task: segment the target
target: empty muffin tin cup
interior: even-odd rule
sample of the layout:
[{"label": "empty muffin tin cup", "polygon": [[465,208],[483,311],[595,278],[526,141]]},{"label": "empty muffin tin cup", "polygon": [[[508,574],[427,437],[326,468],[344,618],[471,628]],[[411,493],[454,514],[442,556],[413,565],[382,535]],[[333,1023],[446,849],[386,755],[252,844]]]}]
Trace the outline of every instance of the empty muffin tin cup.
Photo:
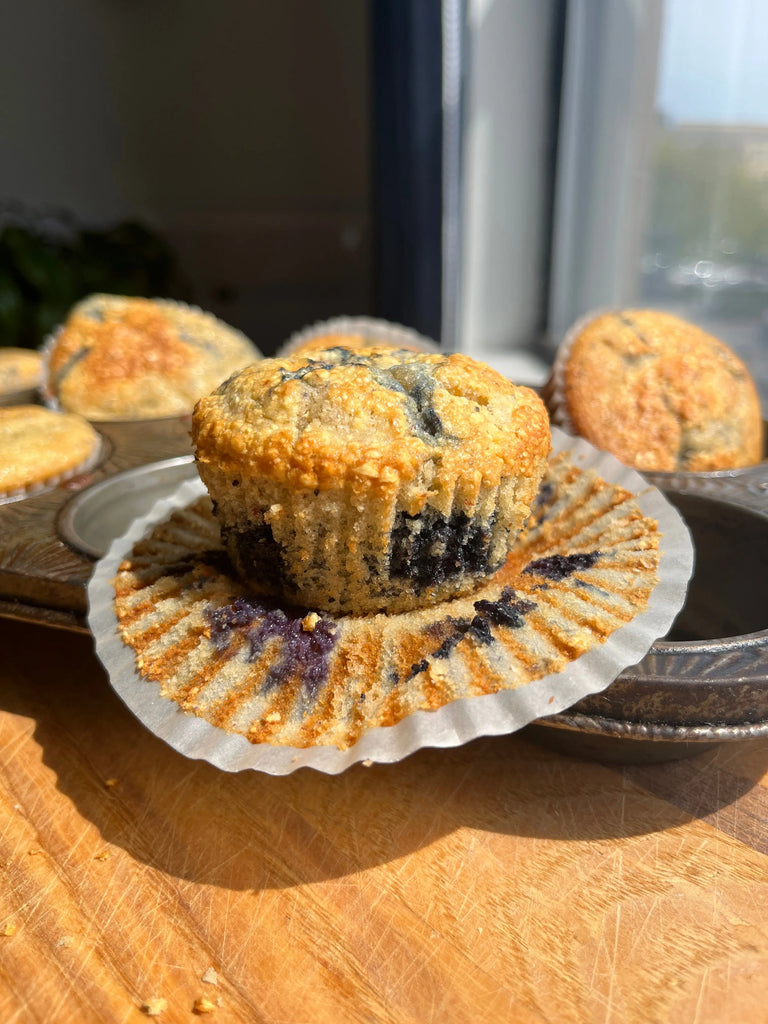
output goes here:
[{"label": "empty muffin tin cup", "polygon": [[625,669],[606,690],[582,700],[568,710],[534,726],[540,738],[570,752],[607,760],[630,762],[665,760],[693,754],[721,742],[768,735],[768,460],[743,470],[703,473],[645,473],[647,479],[661,490],[682,515],[691,532],[695,551],[695,568],[684,605],[668,634],[654,645],[638,665]]}]

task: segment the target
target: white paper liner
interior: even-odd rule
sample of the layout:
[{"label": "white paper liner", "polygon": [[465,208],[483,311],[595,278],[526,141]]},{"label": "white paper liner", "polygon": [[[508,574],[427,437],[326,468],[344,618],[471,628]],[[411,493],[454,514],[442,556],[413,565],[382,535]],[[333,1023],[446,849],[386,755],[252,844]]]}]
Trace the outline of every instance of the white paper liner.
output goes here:
[{"label": "white paper liner", "polygon": [[160,695],[160,686],[143,678],[137,670],[134,651],[121,640],[114,608],[114,579],[121,561],[152,526],[166,518],[173,509],[184,507],[206,492],[200,480],[188,481],[134,523],[122,538],[116,539],[96,568],[88,588],[90,625],[98,655],[107,670],[112,686],[137,717],[154,733],[187,757],[206,760],[227,772],[253,768],[274,775],[288,774],[300,767],[310,767],[334,775],[359,762],[394,763],[423,747],[454,747],[481,736],[511,733],[542,717],[565,710],[584,697],[606,688],[623,669],[640,661],[656,639],[666,635],[684,602],[693,566],[693,545],[682,518],[657,489],[651,487],[635,472],[581,439],[574,439],[555,429],[553,433],[553,451],[569,451],[572,463],[582,470],[593,469],[602,479],[632,492],[641,513],[657,520],[661,534],[658,581],[643,612],[563,669],[514,689],[454,701],[434,711],[416,711],[393,726],[372,728],[347,750],[326,746],[303,748],[251,743],[242,736],[229,733],[179,709],[178,704]]},{"label": "white paper liner", "polygon": [[45,337],[39,349],[42,361],[41,381],[38,389],[40,398],[45,406],[55,411],[62,411],[60,406],[50,386],[50,361],[52,352],[62,329],[59,325],[49,334]]},{"label": "white paper liner", "polygon": [[276,357],[280,358],[290,354],[303,345],[315,338],[330,334],[358,335],[385,343],[416,350],[436,353],[440,351],[439,345],[433,340],[406,326],[375,318],[342,316],[323,321],[319,321],[305,327],[291,335],[277,350]]}]

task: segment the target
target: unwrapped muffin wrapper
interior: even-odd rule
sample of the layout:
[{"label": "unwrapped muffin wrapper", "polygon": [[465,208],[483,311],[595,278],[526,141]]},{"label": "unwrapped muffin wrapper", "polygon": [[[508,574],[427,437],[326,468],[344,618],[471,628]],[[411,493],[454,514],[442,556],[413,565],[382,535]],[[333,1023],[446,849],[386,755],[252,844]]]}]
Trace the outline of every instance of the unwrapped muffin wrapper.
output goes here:
[{"label": "unwrapped muffin wrapper", "polygon": [[275,357],[280,358],[289,355],[303,345],[317,338],[327,335],[357,335],[387,344],[429,352],[440,352],[440,347],[435,341],[410,328],[386,320],[367,317],[340,316],[329,320],[319,321],[305,327],[291,335],[277,350]]},{"label": "unwrapped muffin wrapper", "polygon": [[660,534],[658,578],[644,610],[561,670],[509,690],[454,700],[436,710],[413,712],[394,725],[371,728],[348,750],[330,746],[294,747],[249,742],[244,736],[215,727],[202,718],[181,711],[177,704],[161,695],[159,686],[138,674],[134,650],[122,641],[116,617],[114,579],[122,560],[129,555],[135,543],[178,508],[185,508],[206,492],[199,480],[188,481],[157,504],[147,515],[135,521],[124,536],[115,540],[104,558],[97,565],[88,589],[90,609],[89,622],[98,655],[109,673],[110,683],[128,706],[149,729],[187,757],[205,760],[226,771],[253,769],[280,776],[306,766],[334,775],[357,763],[396,762],[422,747],[455,747],[480,736],[511,733],[543,717],[563,711],[586,696],[606,688],[625,668],[640,661],[654,642],[668,632],[684,601],[693,565],[693,547],[685,523],[660,492],[614,458],[554,428],[552,450],[563,452],[580,471],[593,470],[602,480],[630,491],[641,514],[657,520]]}]

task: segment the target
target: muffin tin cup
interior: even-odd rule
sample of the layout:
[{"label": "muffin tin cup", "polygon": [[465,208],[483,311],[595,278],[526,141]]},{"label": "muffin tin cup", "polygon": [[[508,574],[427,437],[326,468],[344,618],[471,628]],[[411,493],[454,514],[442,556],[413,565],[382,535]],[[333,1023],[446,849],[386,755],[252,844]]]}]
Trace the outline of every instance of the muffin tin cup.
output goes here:
[{"label": "muffin tin cup", "polygon": [[763,459],[757,466],[708,472],[644,472],[644,476],[674,504],[691,530],[696,558],[687,599],[670,632],[656,642],[638,665],[625,669],[600,696],[587,698],[536,727],[538,737],[570,753],[625,763],[652,762],[690,756],[719,743],[768,736],[768,450]]},{"label": "muffin tin cup", "polygon": [[[559,671],[492,693],[452,700],[436,710],[411,712],[395,725],[369,728],[349,749],[326,746],[299,747],[249,743],[245,736],[225,731],[196,716],[182,712],[172,700],[162,697],[159,686],[138,674],[134,651],[121,640],[114,608],[114,578],[121,561],[155,524],[166,521],[175,509],[185,508],[205,492],[198,480],[189,481],[158,503],[151,513],[134,522],[97,565],[89,586],[89,625],[95,639],[96,649],[118,694],[147,727],[185,756],[207,760],[225,771],[253,769],[280,776],[307,766],[333,775],[358,762],[396,762],[422,747],[453,747],[480,736],[510,733],[546,716],[558,713],[608,686],[625,667],[638,663],[658,637],[667,633],[683,603],[692,567],[692,545],[683,520],[663,496],[633,471],[584,442],[553,431],[554,450],[567,452],[572,464],[630,492],[640,512],[659,523],[660,557],[657,583],[650,592],[647,607]],[[575,498],[568,486],[561,496],[566,508]],[[456,671],[467,671],[458,663]],[[448,602],[448,615],[454,611]]]},{"label": "muffin tin cup", "polygon": [[380,342],[418,351],[439,352],[441,347],[433,340],[408,327],[382,319],[363,317],[340,316],[335,318],[315,322],[292,334],[277,350],[276,357],[281,358],[291,354],[297,349],[315,339],[331,334],[359,335],[374,342]]}]

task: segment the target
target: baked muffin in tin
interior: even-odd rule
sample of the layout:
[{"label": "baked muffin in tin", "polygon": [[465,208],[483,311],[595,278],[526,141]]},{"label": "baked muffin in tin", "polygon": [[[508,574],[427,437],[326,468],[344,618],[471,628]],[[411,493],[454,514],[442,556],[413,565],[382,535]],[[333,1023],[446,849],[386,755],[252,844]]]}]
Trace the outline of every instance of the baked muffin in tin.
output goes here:
[{"label": "baked muffin in tin", "polygon": [[7,404],[20,398],[25,402],[33,400],[42,380],[42,357],[38,351],[14,347],[0,348],[0,404]]},{"label": "baked muffin in tin", "polygon": [[309,325],[291,335],[278,349],[275,355],[279,358],[300,353],[315,358],[319,352],[337,348],[357,350],[366,350],[374,348],[392,348],[413,351],[440,352],[440,347],[435,341],[408,327],[379,318],[339,316]]},{"label": "baked muffin in tin", "polygon": [[543,403],[531,389],[518,387],[485,365],[459,354],[447,356],[390,349],[359,352],[336,348],[313,359],[298,355],[263,360],[236,374],[196,406],[191,430],[200,474],[212,498],[226,549],[237,571],[253,592],[336,613],[399,612],[470,591],[502,565],[536,497],[550,445],[549,421]]},{"label": "baked muffin in tin", "polygon": [[549,402],[553,420],[640,471],[709,471],[739,468],[759,463],[763,454],[763,429],[758,392],[746,365],[721,341],[693,324],[671,314],[655,310],[633,309],[605,312],[583,321],[567,337],[557,357],[549,392],[556,397]]},{"label": "baked muffin in tin", "polygon": [[78,415],[58,412],[34,405],[17,405],[0,408],[0,498],[21,497],[58,484],[92,467],[101,455],[101,437],[88,421]]},{"label": "baked muffin in tin", "polygon": [[262,357],[260,352],[246,336],[205,311],[170,300],[137,298],[94,294],[75,306],[65,322],[46,347],[46,393],[48,400],[62,408],[96,421],[151,419],[190,414],[197,400],[215,388],[233,372]]}]

